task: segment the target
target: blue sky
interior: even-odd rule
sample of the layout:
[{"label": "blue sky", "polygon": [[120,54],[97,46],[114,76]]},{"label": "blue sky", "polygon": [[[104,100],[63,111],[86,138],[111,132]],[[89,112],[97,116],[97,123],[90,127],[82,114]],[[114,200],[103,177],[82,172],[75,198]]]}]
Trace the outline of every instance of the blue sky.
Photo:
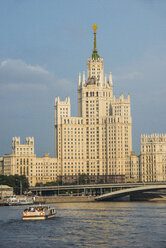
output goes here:
[{"label": "blue sky", "polygon": [[58,95],[63,99],[69,95],[71,99],[72,116],[77,116],[77,91],[78,73],[86,70],[87,58],[92,55],[93,41],[93,32],[92,27],[95,22],[98,26],[97,35],[97,46],[99,55],[104,58],[104,67],[106,75],[111,71],[113,76],[114,90],[116,96],[123,92],[125,96],[130,92],[131,100],[131,109],[133,124],[133,150],[139,155],[140,149],[140,134],[166,133],[166,14],[166,0],[160,0],[65,0],[27,0],[0,0],[0,118],[0,156],[11,152],[12,136],[20,136],[23,144],[27,136],[35,136],[35,151],[38,157],[47,152],[54,156],[54,98]]}]

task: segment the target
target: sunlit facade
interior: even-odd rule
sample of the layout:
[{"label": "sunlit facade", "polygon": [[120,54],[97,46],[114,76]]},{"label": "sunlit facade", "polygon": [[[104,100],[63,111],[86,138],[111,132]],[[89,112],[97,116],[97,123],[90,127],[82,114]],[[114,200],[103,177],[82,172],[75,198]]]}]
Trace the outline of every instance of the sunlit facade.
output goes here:
[{"label": "sunlit facade", "polygon": [[86,174],[94,178],[98,178],[99,181],[105,179],[107,175],[107,181],[112,180],[114,175],[114,180],[124,181],[126,169],[130,162],[130,157],[132,149],[132,123],[130,107],[130,95],[125,98],[122,93],[118,99],[113,93],[113,87],[112,74],[110,73],[108,79],[104,71],[104,64],[103,59],[98,54],[96,46],[96,30],[94,26],[94,47],[92,55],[87,62],[87,79],[84,71],[82,77],[80,72],[79,74],[78,87],[78,117],[71,117],[71,112],[70,99],[68,96],[65,101],[60,101],[59,97],[55,97],[55,155],[61,163],[61,175],[65,181],[71,178],[75,179],[78,174]]},{"label": "sunlit facade", "polygon": [[141,144],[140,165],[140,180],[144,182],[155,182],[166,181],[166,135],[163,135],[153,134],[151,135],[142,135],[141,138]]},{"label": "sunlit facade", "polygon": [[12,154],[5,154],[2,161],[1,160],[2,166],[2,174],[7,175],[25,175],[28,179],[30,185],[35,187],[36,183],[44,183],[57,180],[58,171],[57,166],[57,160],[58,159],[49,157],[49,154],[45,154],[42,158],[37,158],[35,153],[34,152],[34,138],[32,137],[27,137],[26,139],[26,143],[24,144],[23,145],[20,141],[20,137],[13,137],[12,142]]}]

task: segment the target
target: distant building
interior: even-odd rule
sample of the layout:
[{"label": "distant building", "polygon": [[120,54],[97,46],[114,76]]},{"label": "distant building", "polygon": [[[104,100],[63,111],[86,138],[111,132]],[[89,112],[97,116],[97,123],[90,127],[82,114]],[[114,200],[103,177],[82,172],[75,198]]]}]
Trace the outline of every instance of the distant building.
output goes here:
[{"label": "distant building", "polygon": [[130,163],[130,157],[132,149],[132,122],[130,110],[130,95],[124,98],[123,94],[117,99],[113,93],[113,88],[112,73],[109,74],[109,80],[104,72],[104,64],[103,59],[98,54],[96,46],[96,32],[97,26],[94,24],[94,47],[92,55],[87,62],[87,80],[84,71],[81,79],[81,73],[79,74],[78,87],[78,117],[71,117],[71,113],[70,98],[67,96],[65,101],[60,101],[59,97],[55,97],[55,153],[60,165],[60,173],[64,182],[75,180],[79,174],[87,174],[91,178],[97,179],[100,181],[109,182],[116,180],[121,181],[125,180],[126,167],[128,167]]},{"label": "distant building", "polygon": [[0,157],[0,175],[3,174],[3,157]]},{"label": "distant building", "polygon": [[155,182],[166,181],[166,135],[159,135],[154,134],[150,135],[142,135],[141,138],[141,144],[140,165],[140,177],[141,181],[146,182]]},{"label": "distant building", "polygon": [[50,158],[49,153],[47,154],[43,154],[45,155],[41,158],[36,158],[36,163],[35,168],[36,172],[35,173],[36,183],[44,183],[44,184],[48,182],[55,181],[56,181],[58,176],[60,175],[58,161],[56,158]]},{"label": "distant building", "polygon": [[128,167],[126,167],[126,181],[129,182],[139,182],[140,180],[140,170],[139,157],[133,152],[131,152],[130,160],[130,164],[129,162]]},{"label": "distant building", "polygon": [[20,137],[14,137],[12,141],[12,154],[6,155],[4,155],[3,160],[3,174],[6,175],[14,175],[16,174],[21,175],[25,175],[28,179],[30,185],[35,187],[36,183],[43,183],[51,181],[56,181],[58,173],[57,172],[57,159],[55,158],[50,158],[48,153],[42,158],[37,158],[35,153],[34,152],[34,138],[28,137],[25,144],[21,144],[20,141]]},{"label": "distant building", "polygon": [[13,194],[13,188],[9,186],[5,185],[0,185],[0,199],[1,199],[7,196],[12,196]]},{"label": "distant building", "polygon": [[36,161],[36,156],[34,153],[34,138],[32,137],[33,138],[30,137],[26,138],[26,142],[25,144],[21,144],[20,141],[20,137],[14,137],[12,140],[12,154],[6,155],[4,155],[4,175],[13,175],[17,174],[20,175],[24,175],[28,178],[30,185],[34,185],[35,181],[35,170],[34,166]]},{"label": "distant building", "polygon": [[96,44],[96,34],[97,26],[94,24],[94,46],[92,55],[87,62],[87,80],[84,71],[82,76],[79,72],[78,89],[78,117],[71,117],[71,111],[70,98],[66,97],[65,101],[60,101],[59,97],[55,97],[55,158],[50,158],[47,154],[42,158],[37,158],[34,152],[34,138],[26,138],[26,144],[20,144],[20,138],[14,137],[12,143],[12,154],[3,156],[3,173],[6,175],[25,175],[28,179],[31,186],[37,183],[43,183],[60,179],[65,183],[70,182],[78,181],[80,174],[86,174],[90,182],[123,182],[132,178],[134,172],[129,172],[131,160],[133,165],[137,167],[137,159],[135,156],[131,158],[132,146],[132,123],[130,105],[130,95],[125,98],[122,93],[118,99],[113,93],[113,87],[112,74],[109,72],[109,79],[104,72],[104,64],[103,59],[98,54]]}]

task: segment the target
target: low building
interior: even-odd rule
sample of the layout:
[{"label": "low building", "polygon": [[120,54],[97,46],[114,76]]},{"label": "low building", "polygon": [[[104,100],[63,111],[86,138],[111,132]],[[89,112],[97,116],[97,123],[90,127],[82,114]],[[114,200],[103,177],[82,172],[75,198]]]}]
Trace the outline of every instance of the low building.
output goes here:
[{"label": "low building", "polygon": [[1,199],[7,196],[12,196],[13,194],[13,188],[9,186],[5,185],[0,185],[0,197]]},{"label": "low building", "polygon": [[44,155],[42,158],[36,158],[35,172],[36,176],[36,183],[44,183],[44,184],[48,182],[55,181],[57,180],[57,175],[59,175],[59,169],[58,162],[57,158],[51,158],[49,155],[49,153],[45,154]]}]

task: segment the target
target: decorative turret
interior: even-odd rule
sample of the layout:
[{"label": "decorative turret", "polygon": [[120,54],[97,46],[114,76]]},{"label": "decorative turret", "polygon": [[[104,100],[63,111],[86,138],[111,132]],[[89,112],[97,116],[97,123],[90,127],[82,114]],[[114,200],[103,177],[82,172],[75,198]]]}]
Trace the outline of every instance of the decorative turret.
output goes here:
[{"label": "decorative turret", "polygon": [[26,142],[25,144],[21,144],[20,141],[20,137],[13,137],[12,142],[12,154],[18,154],[16,155],[25,154],[23,155],[28,154],[34,154],[34,137],[28,137],[26,138]]},{"label": "decorative turret", "polygon": [[112,72],[110,72],[109,77],[109,82],[110,86],[113,86],[112,77]]},{"label": "decorative turret", "polygon": [[78,86],[81,86],[81,73],[79,71],[79,77]]},{"label": "decorative turret", "polygon": [[83,71],[83,74],[82,85],[85,85],[86,83],[85,75],[85,71]]}]

